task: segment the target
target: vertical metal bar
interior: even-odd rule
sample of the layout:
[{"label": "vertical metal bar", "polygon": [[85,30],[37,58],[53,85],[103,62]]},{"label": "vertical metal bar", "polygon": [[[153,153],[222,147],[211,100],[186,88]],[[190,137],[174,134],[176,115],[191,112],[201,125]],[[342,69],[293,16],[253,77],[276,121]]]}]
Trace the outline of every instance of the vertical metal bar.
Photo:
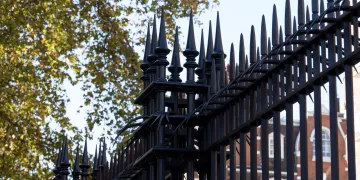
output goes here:
[{"label": "vertical metal bar", "polygon": [[[273,110],[273,121],[274,149],[274,175],[275,179],[281,179],[281,154],[280,130],[280,112],[277,110]],[[273,101],[275,105],[278,101],[279,97],[279,76],[278,74],[274,72],[272,75],[273,81]]]},{"label": "vertical metal bar", "polygon": [[[293,103],[291,102],[287,102],[286,105],[286,145],[287,143],[286,152],[286,158],[287,164],[286,168],[287,172],[287,179],[291,180],[294,179],[294,157],[293,152],[294,154],[293,137]],[[293,85],[295,89],[297,85],[297,72],[297,68],[296,63],[297,59],[293,59],[292,63],[291,64],[287,64],[285,65],[286,73],[286,95],[288,96],[292,91]],[[286,1],[285,18],[285,38],[286,40],[290,39],[292,32],[291,12],[290,1],[288,0]],[[288,51],[292,51],[292,48],[290,44],[285,46],[285,51],[290,52]],[[293,71],[293,67],[294,69],[294,74]],[[283,148],[285,147],[280,147]]]},{"label": "vertical metal bar", "polygon": [[[269,167],[268,140],[268,119],[262,119],[261,126],[261,152],[262,170],[262,179],[269,179]],[[267,88],[267,83],[263,82],[261,86],[262,86],[261,91],[264,96],[267,97],[266,86]],[[267,98],[262,98],[261,101],[262,108],[260,109],[266,109],[267,105]]]},{"label": "vertical metal bar", "polygon": [[[306,54],[307,56],[307,63],[306,67],[307,73],[307,80],[311,79],[312,77],[313,72],[312,63],[312,53],[311,55],[312,51],[311,50],[307,50]],[[307,5],[306,12],[306,23],[309,23],[310,21],[310,15],[309,8]],[[310,33],[306,35],[306,38],[307,40],[311,38],[311,37]],[[311,29],[311,27],[309,27],[306,29],[307,31]]]},{"label": "vertical metal bar", "polygon": [[[355,151],[354,124],[354,116],[353,83],[353,73],[352,64],[345,64],[345,89],[346,111],[347,131],[347,138],[348,160],[348,178],[351,179],[355,179],[356,177]],[[350,23],[346,22],[344,22],[344,52],[345,56],[349,54],[351,51],[351,36]],[[349,4],[348,0],[347,0],[345,4],[345,6]],[[357,38],[359,37],[354,37]]]},{"label": "vertical metal bar", "polygon": [[[331,153],[331,179],[339,179],[339,173],[338,142],[338,123],[337,116],[338,118],[337,112],[338,114],[337,108],[338,110],[337,95],[337,89],[336,76],[330,74],[328,78],[329,78],[329,92],[330,124],[330,131]],[[335,33],[331,32],[327,34],[328,44],[328,60],[329,65],[331,65],[335,63],[335,50],[336,52],[335,45]],[[334,13],[330,13],[327,17],[333,18],[334,17]],[[323,59],[326,59],[325,54],[322,54]],[[326,47],[322,47],[323,50]],[[326,43],[321,43],[324,44]]]},{"label": "vertical metal bar", "polygon": [[226,146],[224,145],[220,145],[219,152],[220,152],[219,165],[219,172],[218,179],[221,180],[226,178],[226,173],[225,175],[226,169]]},{"label": "vertical metal bar", "polygon": [[[230,160],[229,164],[230,168],[229,176],[230,180],[235,180],[236,174],[236,152],[235,139],[231,137],[229,140],[230,145]],[[229,129],[228,127],[228,132],[232,132],[232,131],[235,127],[237,123],[235,123],[235,119],[237,116],[235,113],[237,104],[233,103],[230,108],[227,115],[228,123]],[[235,57],[234,46],[235,45],[231,44],[230,57],[230,68],[228,72],[229,72],[229,80],[232,81],[234,80],[236,71],[235,62]],[[229,91],[230,95],[234,95],[235,91],[233,90],[231,90]]]},{"label": "vertical metal bar", "polygon": [[149,165],[150,163],[150,167],[149,172],[150,170],[149,176],[150,176],[149,180],[156,180],[156,175],[154,162],[150,162]]},{"label": "vertical metal bar", "polygon": [[[341,30],[340,28],[336,28],[336,39],[337,37],[336,45],[337,61],[339,61],[342,57],[343,53],[342,48],[342,35]],[[340,16],[340,12],[338,11],[336,11],[336,17],[339,17]],[[336,7],[339,5],[335,6]]]},{"label": "vertical metal bar", "polygon": [[[353,31],[353,38],[352,43],[353,41],[354,50],[359,47],[359,41],[358,39],[359,35],[358,30],[359,32],[359,27],[358,22],[359,24],[358,20],[358,16],[353,16],[352,21],[353,29],[352,33]],[[352,6],[355,6],[357,4],[357,0],[353,0]]]},{"label": "vertical metal bar", "polygon": [[211,173],[210,171],[211,176],[211,180],[217,180],[217,151],[215,150],[211,150]]},{"label": "vertical metal bar", "polygon": [[[244,133],[240,133],[240,138],[239,136],[240,142],[239,148],[240,150],[240,179],[242,180],[246,180],[246,159],[247,155],[246,150],[246,134]],[[240,99],[239,106],[239,116],[240,124],[246,123],[245,122],[244,99],[246,99],[247,98],[243,97]]]},{"label": "vertical metal bar", "polygon": [[[300,133],[300,163],[301,168],[300,175],[302,180],[307,180],[308,178],[308,163],[307,159],[308,159],[307,130],[307,103],[306,96],[307,96],[306,92],[304,93],[300,93],[299,96],[299,105]],[[305,84],[306,80],[306,69],[307,67],[309,72],[311,68],[311,64],[306,65],[305,56],[301,54],[298,56],[299,66],[299,84]],[[299,27],[303,26],[305,22],[305,11],[304,0],[299,0],[298,3],[298,15]],[[308,64],[311,60],[310,50],[306,51],[307,60]],[[299,39],[300,40],[304,40],[305,36],[300,34]],[[296,154],[298,153],[297,151]]]},{"label": "vertical metal bar", "polygon": [[[257,127],[252,126],[254,127],[250,127],[250,168],[251,170],[250,175],[251,179],[257,179]],[[250,120],[256,116],[256,94],[258,90],[256,86],[256,89],[252,89],[248,95],[249,99],[249,111],[248,109],[249,118],[246,120]],[[250,48],[250,54],[249,52],[250,61],[251,65],[254,66],[256,63],[256,44],[255,31],[254,26],[251,27]],[[249,75],[249,79],[255,78],[255,72],[254,72]],[[259,67],[252,67],[254,68],[258,68]]]},{"label": "vertical metal bar", "polygon": [[[323,177],[323,165],[322,144],[322,131],[321,102],[321,86],[319,85],[314,85],[314,113],[315,133],[315,142],[316,170],[316,178],[318,179],[322,179]],[[319,46],[315,45],[314,52],[313,60],[314,64],[314,74],[316,75],[320,72],[319,65],[320,67],[319,56],[319,52],[318,47]]]},{"label": "vertical metal bar", "polygon": [[[315,140],[313,143],[315,142],[316,172],[316,179],[323,179],[323,165],[322,144],[322,118],[321,105],[322,107],[321,100],[321,85],[319,84],[315,84],[314,87],[314,112]],[[312,50],[313,48],[313,60],[314,76],[315,76],[320,73],[320,57],[319,46],[316,44],[314,44]],[[319,3],[318,0],[312,0],[312,20],[314,20],[318,18]],[[312,27],[315,30],[319,29],[318,23]]]},{"label": "vertical metal bar", "polygon": [[[299,94],[299,100],[300,130],[300,153],[301,161],[300,159],[301,167],[301,179],[303,180],[307,180],[308,178],[308,155],[307,134],[307,115],[306,117],[307,111],[307,103],[306,96],[308,96],[304,93],[300,93],[302,94]],[[306,69],[305,60],[304,56],[301,55],[299,58],[299,83],[303,85],[306,81]]]}]

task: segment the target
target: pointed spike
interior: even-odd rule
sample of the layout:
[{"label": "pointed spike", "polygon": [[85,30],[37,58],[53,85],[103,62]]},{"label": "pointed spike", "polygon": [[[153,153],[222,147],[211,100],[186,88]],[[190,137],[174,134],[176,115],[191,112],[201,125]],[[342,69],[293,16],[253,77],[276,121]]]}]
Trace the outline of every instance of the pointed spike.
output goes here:
[{"label": "pointed spike", "polygon": [[239,66],[240,65],[236,64],[236,72],[235,70],[236,74],[236,77],[239,76],[239,70],[240,72]]},{"label": "pointed spike", "polygon": [[214,50],[214,54],[222,54],[224,53],[223,50],[222,40],[221,33],[220,23],[219,12],[217,12],[217,16],[216,31],[215,39]]},{"label": "pointed spike", "polygon": [[256,63],[256,40],[255,29],[253,25],[251,27],[250,43],[250,63],[252,64]]},{"label": "pointed spike", "polygon": [[313,14],[317,14],[319,11],[319,1],[317,0],[312,0],[312,12]]},{"label": "pointed spike", "polygon": [[239,56],[239,71],[240,73],[244,72],[246,68],[245,63],[245,51],[244,38],[242,33],[240,36]]},{"label": "pointed spike", "polygon": [[286,0],[285,11],[285,36],[287,37],[291,35],[292,34],[291,30],[292,32],[292,26],[291,19],[292,21],[291,15],[291,11],[290,0]]},{"label": "pointed spike", "polygon": [[203,30],[202,28],[201,35],[201,41],[200,50],[199,57],[199,61],[198,66],[199,64],[199,69],[204,68],[205,56],[205,50],[204,39]]},{"label": "pointed spike", "polygon": [[97,170],[98,168],[98,159],[97,155],[98,151],[97,149],[97,145],[96,144],[95,151],[94,162],[93,166],[93,170]]},{"label": "pointed spike", "polygon": [[279,35],[279,43],[282,44],[283,42],[283,37],[282,26],[280,26]]},{"label": "pointed spike", "polygon": [[141,64],[141,68],[143,71],[147,71],[146,70],[150,65],[148,61],[147,60],[148,56],[150,52],[150,24],[148,24],[147,31],[145,46],[145,50],[144,54],[143,63]]},{"label": "pointed spike", "polygon": [[245,66],[246,71],[249,67],[248,55],[246,55]]},{"label": "pointed spike", "polygon": [[207,49],[206,60],[207,62],[212,63],[213,46],[212,30],[211,20],[209,23],[209,27],[208,42]]},{"label": "pointed spike", "polygon": [[278,39],[279,39],[278,36],[278,21],[277,14],[276,5],[274,5],[273,8],[272,24],[272,43],[273,47],[279,44]]},{"label": "pointed spike", "polygon": [[297,30],[297,27],[296,18],[294,15],[293,22],[293,32],[294,34]]},{"label": "pointed spike", "polygon": [[110,161],[109,173],[111,180],[113,177],[112,178],[114,168],[114,164],[112,163],[114,163],[113,159],[114,161],[113,156],[109,157],[111,158]]},{"label": "pointed spike", "polygon": [[62,144],[58,151],[58,158],[57,162],[56,167],[59,168],[61,164],[62,156],[63,152],[62,154]]},{"label": "pointed spike", "polygon": [[271,41],[269,36],[268,41],[268,50],[267,54],[269,54],[271,51]]},{"label": "pointed spike", "polygon": [[188,51],[196,51],[196,47],[194,31],[193,22],[193,12],[191,8],[190,15],[189,26],[188,33],[186,49]]},{"label": "pointed spike", "polygon": [[97,162],[98,160],[97,166],[98,168],[102,167],[102,158],[101,143],[101,139],[100,142],[98,152],[99,153],[98,156]]},{"label": "pointed spike", "polygon": [[267,33],[266,26],[265,17],[263,14],[262,18],[261,29],[261,53],[262,55],[266,55],[268,50],[267,45]]},{"label": "pointed spike", "polygon": [[73,173],[78,173],[79,175],[81,171],[79,165],[80,161],[79,152],[79,148],[77,148],[77,150],[74,164],[73,169]]},{"label": "pointed spike", "polygon": [[261,61],[260,50],[259,46],[258,48],[257,46],[257,62]]},{"label": "pointed spike", "polygon": [[299,26],[300,26],[304,24],[305,24],[305,11],[304,0],[298,0],[298,16]]},{"label": "pointed spike", "polygon": [[150,55],[155,55],[155,51],[157,42],[157,36],[156,21],[156,14],[154,14],[153,24],[152,35],[151,43],[150,48]]},{"label": "pointed spike", "polygon": [[106,146],[105,137],[104,139],[103,145],[102,160],[102,165],[104,165],[104,163],[107,163],[106,152]]},{"label": "pointed spike", "polygon": [[118,172],[117,173],[118,167],[118,162],[117,155],[118,155],[115,151],[114,155],[114,159],[113,170],[113,177],[115,177]]},{"label": "pointed spike", "polygon": [[87,139],[86,137],[85,142],[83,153],[82,161],[82,165],[89,165],[88,160],[87,145]]},{"label": "pointed spike", "polygon": [[229,77],[228,79],[228,73],[229,75],[228,71],[225,71],[225,86],[228,85],[229,81],[228,82]]},{"label": "pointed spike", "polygon": [[309,6],[307,6],[306,11],[306,21],[307,23],[311,21],[310,15]]},{"label": "pointed spike", "polygon": [[234,45],[232,42],[231,46],[230,55],[230,59],[229,74],[229,80],[232,81],[235,79],[235,74],[236,76],[235,71],[236,73],[235,64],[235,54],[234,49]]},{"label": "pointed spike", "polygon": [[180,72],[184,71],[183,70],[180,63],[179,47],[178,32],[178,27],[176,27],[175,39],[173,52],[172,57],[171,65],[168,68],[171,73],[169,81],[172,82],[182,82],[181,78],[180,77]]},{"label": "pointed spike", "polygon": [[[322,0],[320,2],[320,14],[322,14],[325,10],[325,8],[324,1]],[[324,28],[325,27],[325,23],[322,22],[320,25],[321,28]]]},{"label": "pointed spike", "polygon": [[320,13],[323,13],[325,11],[325,7],[324,2],[323,0],[320,0]]},{"label": "pointed spike", "polygon": [[62,161],[61,164],[68,165],[70,165],[68,155],[68,143],[67,136],[66,136],[64,141],[65,141],[64,145]]},{"label": "pointed spike", "polygon": [[216,68],[215,60],[213,59],[212,58],[211,74],[211,87],[210,91],[211,95],[216,94],[217,90],[217,85],[218,85],[217,81]]},{"label": "pointed spike", "polygon": [[162,7],[161,19],[160,24],[159,37],[157,45],[157,47],[155,48],[168,49],[166,37],[165,24],[164,15],[165,17],[164,12],[164,8]]},{"label": "pointed spike", "polygon": [[203,30],[202,28],[201,35],[201,39],[200,50],[199,54],[198,67],[195,71],[195,72],[198,76],[198,80],[197,83],[199,84],[203,84],[205,79],[205,50],[204,39]]}]

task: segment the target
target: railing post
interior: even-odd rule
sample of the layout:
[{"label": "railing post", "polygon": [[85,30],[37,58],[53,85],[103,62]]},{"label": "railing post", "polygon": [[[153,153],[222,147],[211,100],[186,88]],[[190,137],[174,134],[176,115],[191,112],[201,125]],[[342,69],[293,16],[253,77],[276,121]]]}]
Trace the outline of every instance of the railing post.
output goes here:
[{"label": "railing post", "polygon": [[[193,24],[192,9],[190,13],[189,27],[187,43],[185,51],[183,53],[186,58],[186,62],[184,66],[187,70],[187,79],[186,83],[189,84],[195,84],[194,71],[197,66],[198,66],[195,60],[199,53],[196,49]],[[194,144],[194,127],[188,127],[187,130],[187,148],[191,149],[195,149]],[[194,110],[195,110],[195,93],[191,92],[188,92],[187,97],[188,98],[187,105],[187,112],[190,113]],[[192,159],[188,159],[187,166],[187,180],[193,180],[194,178],[194,163]]]}]

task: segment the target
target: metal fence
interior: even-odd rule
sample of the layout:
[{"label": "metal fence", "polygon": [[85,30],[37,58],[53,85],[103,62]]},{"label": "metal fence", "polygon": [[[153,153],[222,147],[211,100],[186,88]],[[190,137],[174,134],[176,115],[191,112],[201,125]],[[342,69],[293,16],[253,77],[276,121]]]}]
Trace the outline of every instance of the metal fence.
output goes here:
[{"label": "metal fence", "polygon": [[[96,151],[91,175],[92,179],[139,179],[146,180],[179,179],[221,180],[226,179],[324,179],[356,179],[354,116],[353,83],[353,66],[360,61],[359,37],[358,33],[360,5],[356,0],[350,4],[349,0],[328,0],[326,6],[323,1],[312,0],[311,13],[302,0],[298,0],[298,16],[292,20],[290,9],[290,0],[286,0],[284,34],[278,26],[276,7],[273,8],[271,42],[267,35],[265,16],[262,20],[260,48],[256,46],[255,28],[251,28],[249,55],[245,55],[245,43],[241,34],[239,54],[237,63],[233,44],[228,58],[230,63],[226,68],[221,35],[219,13],[217,17],[215,39],[213,44],[211,23],[209,29],[208,45],[206,49],[202,33],[201,38],[200,51],[196,49],[192,14],[190,14],[189,31],[186,48],[183,52],[187,62],[182,67],[180,63],[178,31],[176,30],[174,47],[170,63],[166,57],[169,53],[165,32],[164,12],[162,13],[158,38],[155,16],[151,35],[149,25],[146,40],[145,52],[142,65],[144,90],[134,103],[143,105],[143,115],[130,121],[126,128],[138,126],[132,137],[125,144],[123,148],[114,154],[109,163],[106,158],[106,145],[104,141]],[[339,121],[340,115],[337,94],[338,77],[341,73],[345,73],[345,110],[346,154],[340,153],[339,136]],[[67,140],[65,140],[59,154],[55,169],[56,179],[67,179],[70,164],[67,155]],[[81,164],[77,153],[72,174],[74,179],[88,179],[90,166],[87,157],[87,148],[85,144]],[[329,130],[328,136],[323,130],[324,116],[322,110],[322,88],[323,84],[328,84],[329,112],[328,116]],[[314,111],[311,123],[314,123],[313,146],[309,145],[310,121],[307,115],[307,103],[314,103]],[[186,81],[182,82],[180,75],[185,67],[187,72]],[[293,116],[295,110],[299,112],[299,119],[295,123]],[[343,169],[343,156],[346,156],[346,170]],[[279,114],[282,110],[286,114],[283,120]],[[170,78],[166,79],[166,66],[170,74]],[[329,171],[324,172],[324,166],[330,166]],[[294,109],[294,103],[299,105],[299,109]],[[296,138],[295,128],[298,132],[300,138]],[[313,102],[308,102],[309,96]]]}]

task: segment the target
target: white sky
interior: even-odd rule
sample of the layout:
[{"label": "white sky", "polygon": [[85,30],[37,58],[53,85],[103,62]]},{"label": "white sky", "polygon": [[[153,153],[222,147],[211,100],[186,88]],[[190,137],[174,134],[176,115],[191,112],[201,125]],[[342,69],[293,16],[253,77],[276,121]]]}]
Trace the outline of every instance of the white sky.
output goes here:
[{"label": "white sky", "polygon": [[[249,52],[250,32],[251,26],[254,25],[256,30],[257,46],[260,46],[259,42],[260,36],[261,19],[263,14],[265,15],[267,27],[267,33],[268,37],[271,37],[271,25],[273,4],[276,4],[279,25],[284,25],[285,0],[222,0],[219,6],[201,15],[201,17],[196,17],[204,24],[201,26],[195,25],[195,33],[197,49],[200,50],[200,44],[201,28],[204,28],[205,46],[206,48],[207,43],[209,19],[212,21],[213,39],[215,35],[216,15],[216,11],[220,11],[220,20],[224,52],[229,55],[231,43],[234,43],[236,55],[236,61],[238,61],[238,52],[239,47],[240,33],[243,33],[247,53]],[[82,129],[86,126],[85,116],[85,112],[83,109],[79,114],[77,111],[82,103],[83,105],[83,93],[79,86],[72,87],[70,84],[66,84],[68,95],[71,101],[68,105],[67,110],[67,116],[70,118],[72,123]],[[188,18],[176,21],[176,23],[182,30],[183,34],[179,37],[181,49],[185,49],[188,24]],[[102,132],[102,127],[95,127],[93,131],[94,135],[94,140],[88,142],[88,149],[89,153],[94,153],[95,145],[97,143],[97,138]],[[297,15],[297,0],[291,0],[291,7],[292,17]],[[341,99],[342,104],[344,101],[344,92],[339,82],[338,85],[338,93]],[[327,95],[323,89],[322,91],[323,102],[327,108],[328,106]],[[185,68],[181,75],[183,82],[186,80],[186,70]],[[294,111],[294,118],[298,117],[298,112],[295,104]],[[305,0],[305,6],[307,5],[311,6],[311,0]],[[181,55],[181,64],[185,64],[185,57]],[[312,111],[313,109],[309,99],[309,103],[308,111]],[[141,52],[144,47],[136,47],[137,52]],[[171,53],[167,56],[169,63],[171,60]],[[230,58],[226,58],[226,62],[227,64]],[[160,22],[158,18],[158,27]],[[169,48],[172,49],[172,48],[169,44]]]}]

